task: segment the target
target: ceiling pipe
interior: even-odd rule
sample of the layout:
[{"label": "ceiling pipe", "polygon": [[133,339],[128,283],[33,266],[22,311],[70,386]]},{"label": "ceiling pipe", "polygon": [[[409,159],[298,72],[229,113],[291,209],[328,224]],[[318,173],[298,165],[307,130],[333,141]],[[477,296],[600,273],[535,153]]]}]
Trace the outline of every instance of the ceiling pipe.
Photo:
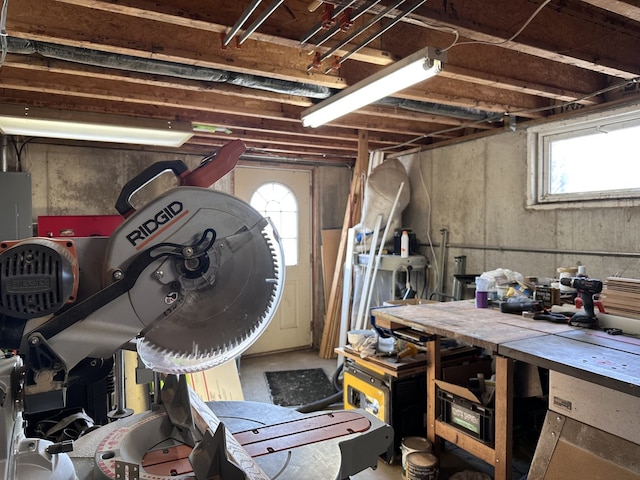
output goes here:
[{"label": "ceiling pipe", "polygon": [[[332,37],[342,29],[342,25],[337,23],[321,37],[318,40],[315,44],[316,47],[319,47]],[[366,13],[377,4],[381,1],[379,0],[370,0],[361,8],[357,10],[355,14],[351,17],[351,21],[354,21],[365,13]],[[346,42],[342,42],[341,46],[347,43]],[[400,3],[401,3],[406,0],[401,0]],[[334,47],[333,51],[338,49]]]},{"label": "ceiling pipe", "polygon": [[[367,45],[385,33],[404,18],[426,2],[426,0],[418,0],[406,10],[397,16],[386,26],[366,39],[363,43],[353,49],[338,60],[338,66]],[[325,73],[328,73],[333,69],[331,68]]]},{"label": "ceiling pipe", "polygon": [[[402,4],[406,0],[397,0],[395,3],[389,6],[375,16],[359,29],[354,32],[349,36],[341,41],[335,46],[326,52],[320,57],[320,61],[323,61],[330,57],[333,53],[349,43],[349,42],[379,21],[389,12],[397,7]],[[379,2],[373,2],[370,8]]]},{"label": "ceiling pipe", "polygon": [[255,32],[278,7],[282,4],[284,0],[275,0],[268,9],[263,12],[247,29],[238,39],[238,44],[240,45],[249,38],[249,36]]},{"label": "ceiling pipe", "polygon": [[[324,23],[321,21],[316,24],[309,32],[307,32],[300,42],[301,46],[305,46],[310,39],[319,32],[323,29]],[[335,8],[332,14],[331,20],[335,20],[338,16],[353,4],[356,0],[348,0],[350,1],[345,1]]]},{"label": "ceiling pipe", "polygon": [[228,46],[228,45],[246,21],[260,4],[262,0],[254,0],[250,6],[245,10],[241,16],[236,22],[232,28],[228,33],[223,40],[223,46]]}]

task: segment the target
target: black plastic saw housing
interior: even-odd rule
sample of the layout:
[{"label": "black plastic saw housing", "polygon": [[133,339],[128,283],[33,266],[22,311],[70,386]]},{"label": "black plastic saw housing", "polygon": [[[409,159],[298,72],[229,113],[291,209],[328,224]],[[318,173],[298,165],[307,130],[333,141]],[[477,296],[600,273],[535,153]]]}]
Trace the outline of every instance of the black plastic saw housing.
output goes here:
[{"label": "black plastic saw housing", "polygon": [[54,313],[68,302],[74,289],[74,272],[72,263],[55,243],[48,244],[39,242],[32,242],[27,240],[16,244],[0,253],[0,314],[22,319],[27,319],[39,317]]}]

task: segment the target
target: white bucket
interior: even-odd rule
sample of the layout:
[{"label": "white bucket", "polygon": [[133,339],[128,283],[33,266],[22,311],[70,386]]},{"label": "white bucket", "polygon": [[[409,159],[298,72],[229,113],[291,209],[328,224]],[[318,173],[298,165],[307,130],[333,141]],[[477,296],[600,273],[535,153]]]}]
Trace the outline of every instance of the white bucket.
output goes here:
[{"label": "white bucket", "polygon": [[417,452],[430,453],[432,452],[432,442],[425,438],[421,437],[413,436],[415,437],[407,437],[403,439],[400,446],[402,457],[402,469],[403,479],[406,475],[407,465],[407,456],[411,453]]},{"label": "white bucket", "polygon": [[414,452],[407,455],[407,461],[406,480],[437,480],[439,475],[438,460],[436,456],[430,453],[422,452]]}]

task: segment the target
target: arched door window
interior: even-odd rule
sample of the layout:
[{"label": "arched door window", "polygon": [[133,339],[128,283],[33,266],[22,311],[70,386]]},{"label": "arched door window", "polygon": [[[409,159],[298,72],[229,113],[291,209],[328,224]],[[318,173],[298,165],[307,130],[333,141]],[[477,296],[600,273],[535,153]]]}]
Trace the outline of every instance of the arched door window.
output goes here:
[{"label": "arched door window", "polygon": [[250,200],[250,205],[264,216],[270,218],[281,238],[284,252],[285,265],[289,266],[298,265],[298,203],[294,194],[289,188],[282,184],[275,182],[270,182],[262,185],[255,191]]}]

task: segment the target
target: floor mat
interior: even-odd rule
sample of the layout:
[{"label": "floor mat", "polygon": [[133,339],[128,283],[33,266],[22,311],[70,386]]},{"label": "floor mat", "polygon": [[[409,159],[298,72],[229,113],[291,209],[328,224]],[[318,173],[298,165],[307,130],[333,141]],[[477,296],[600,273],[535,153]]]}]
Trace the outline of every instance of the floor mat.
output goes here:
[{"label": "floor mat", "polygon": [[265,372],[265,374],[273,403],[282,406],[293,406],[306,405],[333,395],[335,390],[331,382],[321,368],[314,369],[290,370],[285,371]]}]

